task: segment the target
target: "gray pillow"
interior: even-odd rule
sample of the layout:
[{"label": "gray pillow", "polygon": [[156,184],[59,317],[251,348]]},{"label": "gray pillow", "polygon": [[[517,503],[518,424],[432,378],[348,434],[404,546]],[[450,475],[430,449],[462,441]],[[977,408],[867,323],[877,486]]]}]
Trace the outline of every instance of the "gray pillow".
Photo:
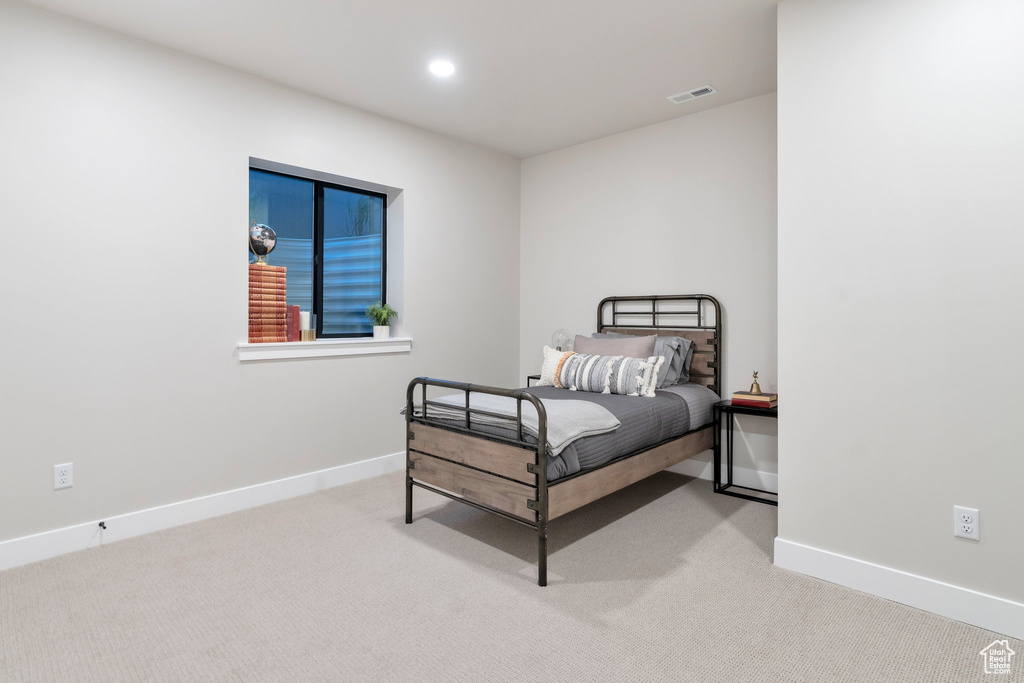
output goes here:
[{"label": "gray pillow", "polygon": [[646,358],[655,355],[654,350],[657,339],[654,335],[641,337],[629,335],[623,335],[627,338],[593,338],[576,335],[573,348],[573,352],[604,356],[623,356],[637,358]]},{"label": "gray pillow", "polygon": [[680,338],[684,343],[682,355],[684,359],[680,373],[678,383],[681,384],[689,382],[689,376],[694,352],[693,341],[684,338]]},{"label": "gray pillow", "polygon": [[[665,357],[665,361],[659,371],[657,387],[660,388],[689,381],[689,370],[693,352],[692,341],[682,337],[658,336],[655,343],[655,347],[652,355]],[[636,336],[620,333],[595,333],[592,338],[599,339],[620,339]]]}]

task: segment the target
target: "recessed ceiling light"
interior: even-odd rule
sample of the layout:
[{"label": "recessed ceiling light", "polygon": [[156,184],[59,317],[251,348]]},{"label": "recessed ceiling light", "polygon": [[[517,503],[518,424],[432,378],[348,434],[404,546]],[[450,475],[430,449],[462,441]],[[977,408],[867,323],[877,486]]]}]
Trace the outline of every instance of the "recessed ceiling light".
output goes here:
[{"label": "recessed ceiling light", "polygon": [[438,77],[446,78],[452,75],[455,71],[455,66],[448,60],[439,59],[434,61],[429,64],[429,69],[431,73]]}]

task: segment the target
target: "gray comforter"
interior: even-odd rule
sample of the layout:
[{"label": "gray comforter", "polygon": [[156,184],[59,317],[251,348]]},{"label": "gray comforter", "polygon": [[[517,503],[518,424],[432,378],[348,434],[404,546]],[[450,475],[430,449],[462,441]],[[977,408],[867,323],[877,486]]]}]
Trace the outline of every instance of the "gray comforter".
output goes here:
[{"label": "gray comforter", "polygon": [[548,470],[549,481],[599,466],[628,453],[683,434],[691,429],[690,411],[687,403],[680,395],[658,390],[653,398],[608,394],[575,392],[553,387],[533,387],[528,390],[545,401],[568,399],[586,400],[604,407],[620,421],[620,428],[607,434],[580,438],[567,447],[557,456],[549,459]]}]

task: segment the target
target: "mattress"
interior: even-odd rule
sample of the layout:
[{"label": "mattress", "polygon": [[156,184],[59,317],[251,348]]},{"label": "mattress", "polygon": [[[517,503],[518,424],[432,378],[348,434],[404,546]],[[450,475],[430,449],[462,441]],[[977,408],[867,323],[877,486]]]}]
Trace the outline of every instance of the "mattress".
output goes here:
[{"label": "mattress", "polygon": [[548,481],[553,482],[564,477],[599,467],[615,459],[630,453],[682,435],[711,423],[712,419],[712,407],[719,399],[718,395],[706,387],[690,383],[657,390],[653,398],[583,392],[551,387],[532,387],[527,390],[543,400],[581,400],[594,402],[610,411],[621,423],[619,428],[613,432],[577,439],[557,456],[548,459]]}]

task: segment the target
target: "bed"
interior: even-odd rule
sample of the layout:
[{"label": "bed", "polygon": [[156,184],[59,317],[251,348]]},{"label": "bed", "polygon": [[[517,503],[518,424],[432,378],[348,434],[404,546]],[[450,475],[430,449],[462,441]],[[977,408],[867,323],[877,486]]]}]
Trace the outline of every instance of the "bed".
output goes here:
[{"label": "bed", "polygon": [[[659,389],[653,398],[572,392],[571,402],[568,389],[545,387],[508,389],[421,377],[411,380],[406,394],[406,524],[413,523],[413,490],[419,487],[534,529],[538,540],[538,585],[547,586],[547,529],[550,521],[714,447],[716,442],[710,406],[721,394],[722,307],[714,297],[703,294],[608,297],[597,306],[597,331],[603,333],[674,336],[690,339],[693,351],[688,384]],[[574,438],[563,415],[573,403],[596,404],[615,415],[620,428]],[[455,397],[431,398],[427,389],[456,391]]]}]

